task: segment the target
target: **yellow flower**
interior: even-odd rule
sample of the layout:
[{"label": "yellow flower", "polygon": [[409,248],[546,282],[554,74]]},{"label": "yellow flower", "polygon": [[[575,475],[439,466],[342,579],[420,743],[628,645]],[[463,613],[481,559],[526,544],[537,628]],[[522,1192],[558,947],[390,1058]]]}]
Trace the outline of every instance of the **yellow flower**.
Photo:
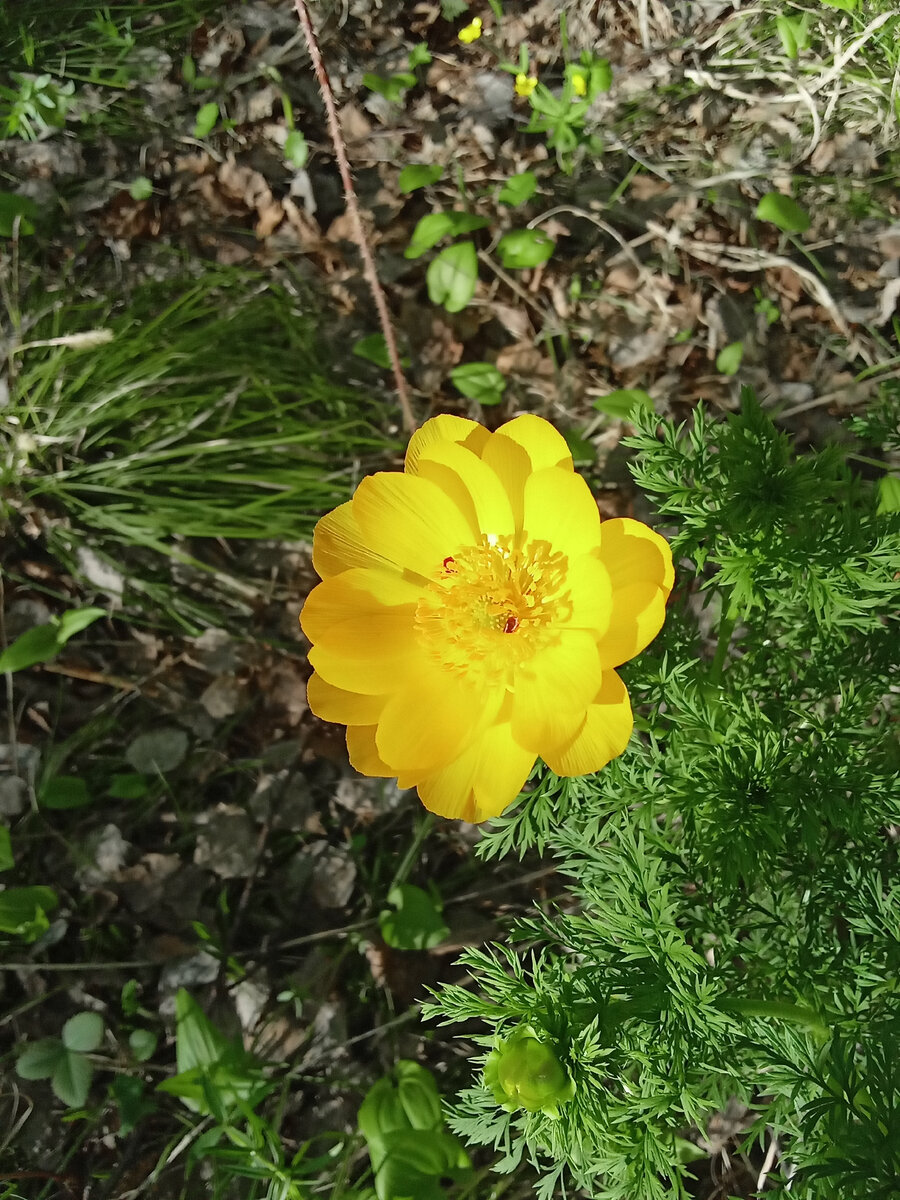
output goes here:
[{"label": "yellow flower", "polygon": [[469,24],[459,31],[458,40],[468,45],[482,36],[482,19],[476,16]]},{"label": "yellow flower", "polygon": [[579,71],[572,71],[571,76],[572,87],[575,94],[580,97],[584,97],[587,93],[587,81],[585,75]]},{"label": "yellow flower", "polygon": [[514,90],[516,94],[523,97],[528,97],[536,88],[538,81],[535,76],[527,76],[522,73],[516,74]]},{"label": "yellow flower", "polygon": [[560,776],[593,773],[624,751],[633,729],[629,697],[614,668],[640,652],[661,629],[674,575],[668,544],[648,527],[627,517],[601,521],[590,489],[575,471],[566,441],[548,422],[523,414],[491,433],[473,421],[446,414],[429,420],[410,440],[403,472],[377,473],[362,480],[352,499],[321,519],[314,530],[313,563],[322,580],[305,601],[300,624],[312,644],[308,705],[319,718],[345,724],[350,761],[363,775],[397,777],[400,788],[416,787],[426,809],[446,817],[478,822],[499,814],[518,795],[538,755]]}]

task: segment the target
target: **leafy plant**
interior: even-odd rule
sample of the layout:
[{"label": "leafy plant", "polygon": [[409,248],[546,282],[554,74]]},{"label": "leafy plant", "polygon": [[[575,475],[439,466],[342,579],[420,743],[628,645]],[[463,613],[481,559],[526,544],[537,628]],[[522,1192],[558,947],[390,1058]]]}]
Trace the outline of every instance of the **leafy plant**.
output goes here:
[{"label": "leafy plant", "polygon": [[45,1038],[25,1046],[17,1058],[16,1071],[21,1078],[31,1080],[49,1078],[55,1095],[70,1108],[82,1108],[87,1099],[93,1075],[93,1067],[87,1055],[99,1048],[104,1036],[104,1020],[95,1012],[82,1011],[70,1018],[63,1027],[61,1039]]},{"label": "leafy plant", "polygon": [[383,910],[379,916],[379,925],[382,936],[388,945],[402,950],[429,949],[440,944],[447,937],[449,930],[442,917],[442,904],[436,891],[429,892],[410,884],[398,884],[389,891],[387,899],[392,908]]},{"label": "leafy plant", "polygon": [[465,396],[485,406],[501,404],[506,386],[506,379],[495,365],[484,362],[473,362],[458,366],[450,372],[450,378],[459,391]]},{"label": "leafy plant", "polygon": [[46,132],[63,126],[75,88],[74,82],[59,83],[48,74],[34,76],[13,72],[11,78],[16,87],[0,86],[0,114],[0,121],[4,122],[4,137],[20,137],[27,140],[35,140]]},{"label": "leafy plant", "polygon": [[107,614],[104,609],[95,607],[67,610],[59,617],[55,617],[47,624],[36,626],[22,634],[0,654],[0,672],[15,672],[53,659],[70,639]]}]

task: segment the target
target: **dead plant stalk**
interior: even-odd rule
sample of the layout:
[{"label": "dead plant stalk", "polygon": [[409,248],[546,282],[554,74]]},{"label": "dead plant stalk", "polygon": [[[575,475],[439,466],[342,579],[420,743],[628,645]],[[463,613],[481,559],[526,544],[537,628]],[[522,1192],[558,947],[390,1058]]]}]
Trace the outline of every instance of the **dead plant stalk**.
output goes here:
[{"label": "dead plant stalk", "polygon": [[386,298],[378,277],[373,255],[366,235],[352,178],[351,170],[338,118],[334,96],[305,0],[295,0],[295,7],[304,35],[326,112],[327,123],[344,189],[347,206],[364,266],[364,272],[375,303],[392,367],[398,398],[407,430],[410,434],[418,427],[410,403],[408,389],[401,365],[395,333],[388,309]]}]

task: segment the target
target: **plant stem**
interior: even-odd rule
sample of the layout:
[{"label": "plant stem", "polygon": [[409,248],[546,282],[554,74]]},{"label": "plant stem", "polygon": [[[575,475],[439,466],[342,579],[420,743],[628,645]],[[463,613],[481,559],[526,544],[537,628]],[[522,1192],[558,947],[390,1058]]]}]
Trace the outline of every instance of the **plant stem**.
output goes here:
[{"label": "plant stem", "polygon": [[413,433],[418,426],[410,404],[408,389],[401,365],[394,329],[390,317],[384,292],[379,281],[374,260],[365,231],[352,178],[350,166],[338,119],[334,96],[305,0],[295,0],[295,6],[305,38],[326,112],[327,122],[345,194],[347,209],[352,221],[366,276],[378,314],[392,367],[399,402],[407,432]]}]

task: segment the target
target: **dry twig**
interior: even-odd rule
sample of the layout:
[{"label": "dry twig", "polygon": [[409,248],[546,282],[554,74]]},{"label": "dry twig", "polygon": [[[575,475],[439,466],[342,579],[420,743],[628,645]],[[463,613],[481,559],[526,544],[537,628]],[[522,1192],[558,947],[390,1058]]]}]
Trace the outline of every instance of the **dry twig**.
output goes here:
[{"label": "dry twig", "polygon": [[362,220],[345,145],[339,124],[334,97],[305,0],[295,0],[295,7],[304,34],[326,112],[327,122],[345,194],[347,206],[364,266],[364,271],[379,317],[393,371],[398,398],[407,430],[412,434],[417,425],[411,406],[406,382],[401,365],[395,334],[388,309],[385,295],[378,278],[374,260]]}]

